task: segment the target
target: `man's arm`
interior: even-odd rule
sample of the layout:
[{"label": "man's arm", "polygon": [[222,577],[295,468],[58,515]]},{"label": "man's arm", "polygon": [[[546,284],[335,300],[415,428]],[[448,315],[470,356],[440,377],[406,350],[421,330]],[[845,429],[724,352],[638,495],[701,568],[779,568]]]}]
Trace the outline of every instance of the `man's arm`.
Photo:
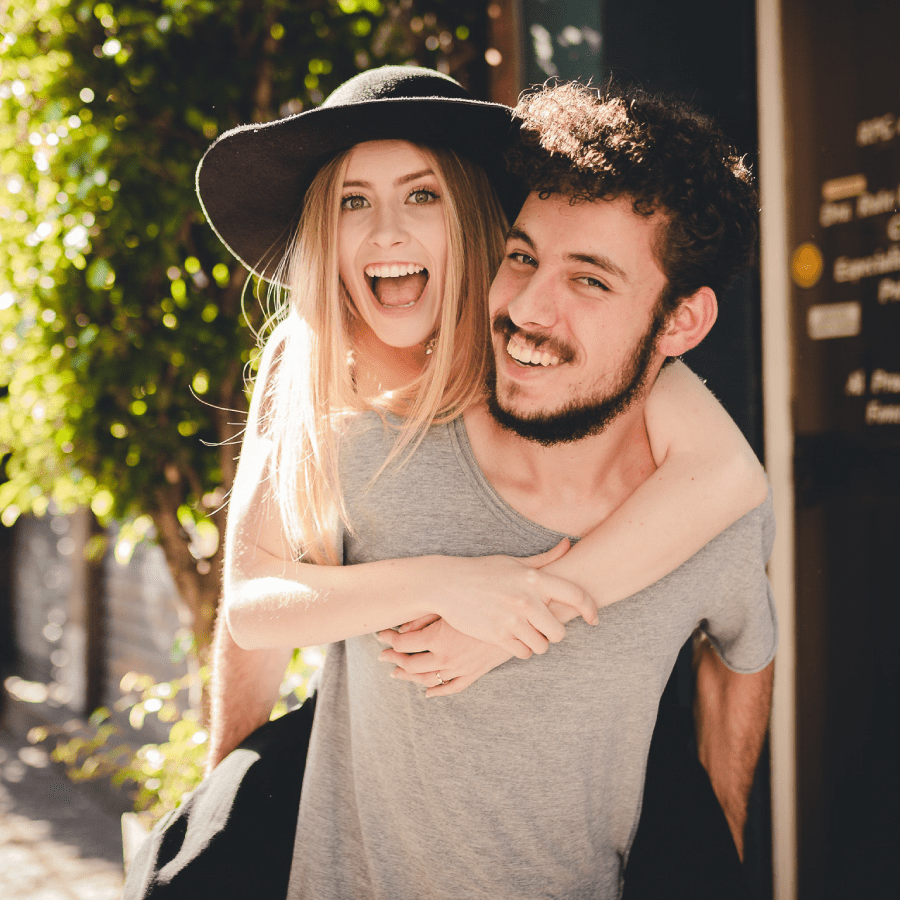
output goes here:
[{"label": "man's arm", "polygon": [[757,764],[769,723],[772,694],[774,662],[755,674],[740,674],[732,671],[724,664],[706,637],[701,637],[695,647],[696,688],[694,714],[699,757],[710,778],[713,788],[728,821],[739,855],[743,860],[744,844],[743,838],[749,797]]},{"label": "man's arm", "polygon": [[269,719],[273,706],[278,699],[280,686],[291,655],[291,650],[244,650],[233,641],[220,606],[214,637],[210,686],[210,705],[209,750],[206,763],[207,774],[246,737]]}]

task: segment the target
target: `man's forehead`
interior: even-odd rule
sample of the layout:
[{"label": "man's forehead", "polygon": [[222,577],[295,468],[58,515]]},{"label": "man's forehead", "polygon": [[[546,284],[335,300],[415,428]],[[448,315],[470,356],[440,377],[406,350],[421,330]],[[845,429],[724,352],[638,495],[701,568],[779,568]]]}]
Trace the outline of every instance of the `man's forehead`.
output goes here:
[{"label": "man's forehead", "polygon": [[635,212],[631,198],[623,196],[600,200],[574,200],[565,194],[541,194],[532,192],[528,197],[510,232],[510,236],[530,244],[536,250],[552,244],[554,253],[585,261],[602,249],[604,255],[613,246],[623,249],[630,243],[655,251],[660,237],[659,232],[666,222],[666,217],[660,213],[641,215]]},{"label": "man's forehead", "polygon": [[608,210],[613,209],[628,217],[632,216],[643,221],[660,222],[669,218],[662,210],[645,213],[643,209],[640,213],[635,212],[636,203],[635,198],[625,194],[616,195],[599,199],[585,199],[564,193],[532,191],[528,194],[517,218],[517,222],[525,216],[532,216],[536,214],[546,215],[551,211],[562,217],[574,213],[598,217],[606,215]]}]

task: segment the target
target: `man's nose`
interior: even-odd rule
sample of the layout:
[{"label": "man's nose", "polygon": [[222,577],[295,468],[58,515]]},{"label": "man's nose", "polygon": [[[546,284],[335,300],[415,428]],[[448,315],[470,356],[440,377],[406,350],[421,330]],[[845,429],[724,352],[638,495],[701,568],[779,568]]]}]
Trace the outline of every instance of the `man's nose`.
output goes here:
[{"label": "man's nose", "polygon": [[406,242],[409,237],[408,230],[401,214],[397,211],[386,206],[376,208],[372,221],[372,230],[370,234],[370,239],[372,243],[381,248],[395,247]]},{"label": "man's nose", "polygon": [[508,313],[513,322],[520,328],[549,328],[556,324],[558,317],[557,303],[551,279],[544,277],[538,272],[533,275],[521,288],[508,304]]}]

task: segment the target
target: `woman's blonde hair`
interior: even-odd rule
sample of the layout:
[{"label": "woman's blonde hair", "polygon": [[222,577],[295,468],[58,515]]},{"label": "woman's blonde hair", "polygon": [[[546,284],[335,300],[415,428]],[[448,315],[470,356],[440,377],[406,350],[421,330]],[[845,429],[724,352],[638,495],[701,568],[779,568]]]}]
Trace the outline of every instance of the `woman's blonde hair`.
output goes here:
[{"label": "woman's blonde hair", "polygon": [[[341,492],[338,463],[338,444],[341,423],[348,413],[368,407],[355,389],[352,360],[358,351],[353,336],[354,309],[339,277],[337,243],[342,191],[350,150],[323,166],[307,192],[298,228],[277,280],[289,287],[288,299],[281,298],[277,336],[280,342],[262,404],[261,428],[272,443],[271,481],[287,537],[296,555],[310,562],[339,564],[334,538],[340,521],[351,528]],[[402,452],[412,453],[431,423],[450,421],[481,397],[490,349],[487,304],[488,289],[502,258],[507,221],[483,169],[448,149],[418,147],[432,165],[441,189],[447,237],[447,261],[439,319],[433,351],[421,373],[409,385],[379,397],[371,408],[403,418],[395,444],[379,473]]]}]

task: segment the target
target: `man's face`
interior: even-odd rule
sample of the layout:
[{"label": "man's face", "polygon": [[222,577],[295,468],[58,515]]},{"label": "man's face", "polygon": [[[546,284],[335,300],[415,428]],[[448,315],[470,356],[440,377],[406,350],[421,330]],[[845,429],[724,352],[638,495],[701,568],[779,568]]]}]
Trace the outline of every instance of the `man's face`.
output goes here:
[{"label": "man's face", "polygon": [[667,281],[652,251],[662,217],[639,217],[626,199],[569,204],[568,198],[555,195],[543,200],[533,193],[527,200],[507,240],[505,257],[491,288],[489,301],[496,372],[488,378],[488,406],[498,423],[521,436],[547,445],[577,440],[600,432],[607,424],[630,407],[659,368],[663,358],[655,346],[666,321],[657,302]]}]

